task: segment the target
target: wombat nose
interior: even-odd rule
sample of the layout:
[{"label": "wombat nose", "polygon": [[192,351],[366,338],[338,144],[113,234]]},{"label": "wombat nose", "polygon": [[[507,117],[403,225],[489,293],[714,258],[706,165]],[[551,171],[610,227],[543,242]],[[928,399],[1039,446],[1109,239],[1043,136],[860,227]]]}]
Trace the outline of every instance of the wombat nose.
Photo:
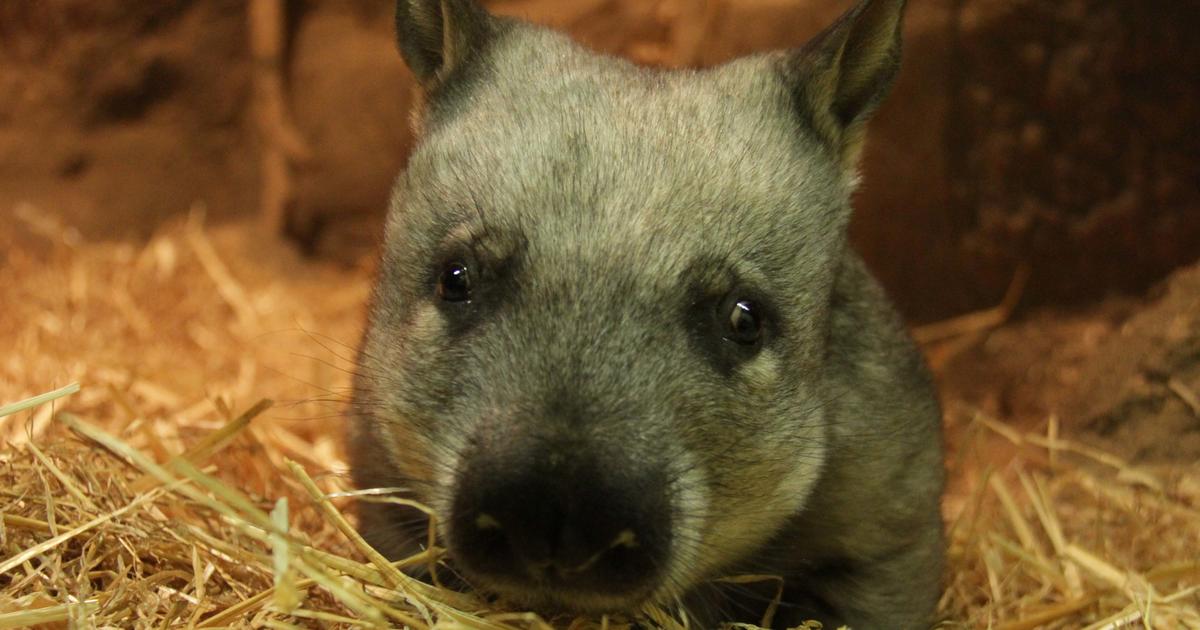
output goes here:
[{"label": "wombat nose", "polygon": [[536,587],[540,586],[617,596],[649,590],[665,561],[670,546],[671,526],[663,476],[630,474],[629,467],[603,467],[594,459],[553,464],[562,457],[520,458],[524,462],[544,462],[518,469],[508,462],[485,456],[472,457],[459,479],[453,504],[449,543],[452,555],[468,574],[476,574],[507,583]]}]

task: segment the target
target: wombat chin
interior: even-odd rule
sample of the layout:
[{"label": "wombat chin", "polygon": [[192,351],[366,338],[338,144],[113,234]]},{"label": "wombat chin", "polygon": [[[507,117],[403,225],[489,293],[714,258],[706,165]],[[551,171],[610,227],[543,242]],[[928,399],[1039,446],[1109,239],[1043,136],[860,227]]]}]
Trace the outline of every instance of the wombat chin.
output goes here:
[{"label": "wombat chin", "polygon": [[672,600],[664,598],[656,598],[651,590],[621,596],[557,587],[534,588],[481,582],[476,586],[485,592],[493,593],[512,608],[534,612],[548,618],[564,615],[598,616],[603,615],[634,615],[641,611],[649,604],[666,604]]}]

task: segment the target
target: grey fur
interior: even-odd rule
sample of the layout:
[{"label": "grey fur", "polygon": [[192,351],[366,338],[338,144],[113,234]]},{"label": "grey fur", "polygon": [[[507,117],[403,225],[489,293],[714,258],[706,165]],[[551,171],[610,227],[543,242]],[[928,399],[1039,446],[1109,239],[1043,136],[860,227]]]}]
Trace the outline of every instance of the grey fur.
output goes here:
[{"label": "grey fur", "polygon": [[[705,71],[657,71],[588,52],[553,31],[487,15],[465,0],[400,0],[400,36],[455,42],[456,52],[440,56],[425,46],[400,46],[428,92],[421,139],[396,187],[353,400],[350,446],[356,481],[362,487],[401,486],[442,515],[449,511],[464,458],[478,442],[569,437],[571,443],[603,455],[614,469],[665,468],[675,534],[661,582],[646,598],[682,603],[703,628],[728,620],[756,621],[766,603],[712,584],[713,578],[741,572],[783,575],[787,589],[777,626],[811,618],[861,628],[915,628],[931,623],[943,559],[939,502],[943,481],[939,409],[922,360],[882,292],[845,242],[861,126],[886,91],[897,68],[901,1],[866,0],[803,50],[748,57]],[[762,295],[772,315],[761,350],[750,359],[730,359],[721,343],[698,339],[690,318],[697,304],[735,289]],[[363,534],[387,555],[398,557],[417,550],[423,526],[398,507],[366,503],[361,506]],[[643,602],[542,592],[467,574],[475,585],[537,608],[595,611],[637,607]],[[457,256],[472,260],[475,297],[465,311],[449,311],[433,294],[439,267]],[[480,36],[472,39],[439,30],[455,19]],[[568,399],[571,414],[554,412]]]}]

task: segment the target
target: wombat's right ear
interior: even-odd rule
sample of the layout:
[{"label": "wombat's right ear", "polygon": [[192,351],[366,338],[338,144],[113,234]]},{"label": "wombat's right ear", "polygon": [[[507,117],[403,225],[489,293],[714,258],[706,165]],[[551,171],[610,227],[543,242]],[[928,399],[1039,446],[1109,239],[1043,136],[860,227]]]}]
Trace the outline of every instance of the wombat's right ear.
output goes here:
[{"label": "wombat's right ear", "polygon": [[398,43],[402,57],[425,89],[430,90],[440,84],[450,73],[470,60],[487,42],[494,30],[494,18],[473,0],[397,0],[395,20]]}]

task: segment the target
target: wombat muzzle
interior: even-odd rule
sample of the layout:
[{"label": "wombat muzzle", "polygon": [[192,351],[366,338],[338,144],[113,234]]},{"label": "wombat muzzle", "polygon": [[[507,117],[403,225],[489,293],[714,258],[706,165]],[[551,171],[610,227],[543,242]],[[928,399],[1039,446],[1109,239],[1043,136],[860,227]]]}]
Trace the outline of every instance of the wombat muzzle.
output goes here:
[{"label": "wombat muzzle", "polygon": [[466,457],[456,484],[449,534],[450,551],[456,563],[468,576],[476,575],[524,590],[590,594],[611,597],[632,597],[655,590],[667,560],[671,541],[671,516],[665,475],[638,471],[631,463],[581,452],[579,445],[543,445],[500,453],[476,449]]}]

